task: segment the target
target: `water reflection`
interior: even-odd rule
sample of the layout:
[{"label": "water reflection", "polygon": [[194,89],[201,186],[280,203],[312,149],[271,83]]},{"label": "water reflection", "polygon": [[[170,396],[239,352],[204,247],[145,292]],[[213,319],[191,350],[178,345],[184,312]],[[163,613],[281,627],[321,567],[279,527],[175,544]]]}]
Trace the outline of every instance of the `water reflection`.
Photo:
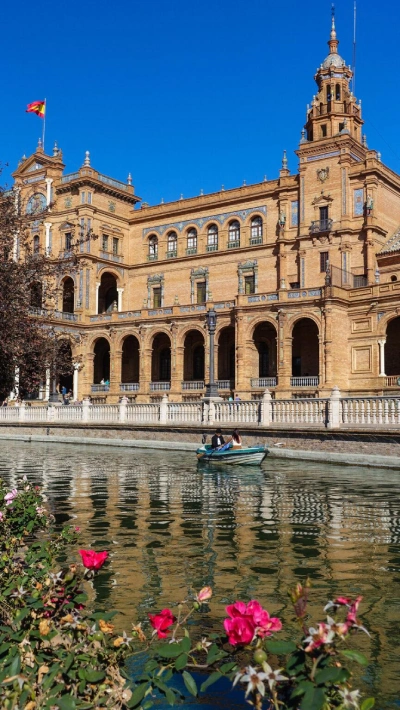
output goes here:
[{"label": "water reflection", "polygon": [[216,591],[210,608],[209,625],[218,625],[224,614],[224,604],[238,598],[258,598],[273,615],[282,616],[290,634],[292,617],[287,595],[288,587],[310,575],[314,586],[310,610],[314,620],[321,618],[321,606],[336,594],[364,594],[364,621],[373,634],[370,640],[362,634],[357,644],[373,661],[362,680],[379,699],[378,708],[395,707],[400,691],[397,650],[400,634],[398,630],[400,550],[400,480],[397,472],[266,460],[262,468],[198,469],[191,453],[180,454],[61,445],[0,442],[0,473],[13,484],[22,473],[44,486],[59,525],[72,518],[82,531],[82,544],[111,550],[111,562],[98,585],[100,604],[122,610],[120,625],[126,627],[150,611],[186,597],[187,592],[209,583]]}]

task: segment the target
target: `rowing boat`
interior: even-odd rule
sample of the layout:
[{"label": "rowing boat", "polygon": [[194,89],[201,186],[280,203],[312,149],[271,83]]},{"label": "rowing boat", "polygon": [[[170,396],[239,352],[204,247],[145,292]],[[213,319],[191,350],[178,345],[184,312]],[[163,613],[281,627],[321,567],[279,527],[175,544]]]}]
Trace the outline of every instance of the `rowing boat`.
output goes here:
[{"label": "rowing boat", "polygon": [[259,466],[269,451],[263,446],[236,448],[238,449],[230,448],[220,450],[218,449],[213,449],[211,445],[202,445],[196,452],[198,462],[203,462],[216,464],[253,465],[257,463]]}]

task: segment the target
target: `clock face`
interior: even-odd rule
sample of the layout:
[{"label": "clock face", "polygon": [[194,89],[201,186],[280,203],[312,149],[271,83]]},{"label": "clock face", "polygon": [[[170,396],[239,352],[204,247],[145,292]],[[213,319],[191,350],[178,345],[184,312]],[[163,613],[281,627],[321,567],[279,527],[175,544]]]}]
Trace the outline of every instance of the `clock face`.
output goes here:
[{"label": "clock face", "polygon": [[27,205],[26,212],[28,214],[36,214],[42,212],[46,207],[47,203],[46,198],[43,194],[39,193],[35,193],[29,200]]}]

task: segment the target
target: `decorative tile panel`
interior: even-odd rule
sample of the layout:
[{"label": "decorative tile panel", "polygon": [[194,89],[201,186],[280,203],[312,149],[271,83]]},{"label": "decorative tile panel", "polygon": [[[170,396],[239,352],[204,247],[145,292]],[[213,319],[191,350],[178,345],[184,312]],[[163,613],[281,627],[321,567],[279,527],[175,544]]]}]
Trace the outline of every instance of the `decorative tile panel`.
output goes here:
[{"label": "decorative tile panel", "polygon": [[237,217],[244,221],[249,215],[256,213],[261,213],[266,214],[267,210],[266,206],[259,206],[261,207],[250,208],[243,210],[208,216],[195,219],[151,227],[145,228],[143,230],[143,236],[156,232],[161,236],[168,230],[173,229],[181,232],[188,226],[193,224],[201,228],[208,222],[218,222],[222,225],[228,218]]},{"label": "decorative tile panel", "polygon": [[298,225],[298,202],[297,200],[295,201],[291,201],[291,227],[297,227]]},{"label": "decorative tile panel", "polygon": [[353,191],[354,207],[353,206],[354,212],[354,216],[363,216],[364,208],[364,190],[365,189],[361,188],[360,189],[356,189]]},{"label": "decorative tile panel", "polygon": [[313,162],[319,160],[337,156],[340,155],[340,151],[333,151],[328,153],[312,156],[307,157],[307,162]]}]

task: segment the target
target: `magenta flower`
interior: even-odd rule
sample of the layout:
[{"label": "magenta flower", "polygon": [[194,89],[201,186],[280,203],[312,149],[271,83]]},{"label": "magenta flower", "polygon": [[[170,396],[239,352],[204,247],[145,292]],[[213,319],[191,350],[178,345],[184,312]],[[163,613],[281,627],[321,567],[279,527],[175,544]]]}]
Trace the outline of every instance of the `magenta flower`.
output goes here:
[{"label": "magenta flower", "polygon": [[169,632],[169,627],[173,625],[176,621],[176,617],[172,613],[170,609],[167,608],[162,610],[159,614],[154,615],[148,614],[151,625],[157,633],[158,638],[166,638]]},{"label": "magenta flower", "polygon": [[253,640],[255,631],[254,623],[250,617],[242,616],[236,616],[233,618],[229,618],[225,619],[223,625],[228,637],[229,643],[234,646],[237,645],[244,645],[249,643]]},{"label": "magenta flower", "polygon": [[1,522],[4,518],[4,513],[0,511],[0,520]]},{"label": "magenta flower", "polygon": [[[262,638],[270,635],[275,631],[279,631],[282,627],[281,621],[275,617],[270,617],[268,611],[263,608],[257,600],[251,600],[247,605],[240,601],[226,607],[226,610],[230,618],[224,621],[224,626],[229,638],[229,642],[233,645],[249,643],[256,635]],[[252,629],[252,635],[249,639],[250,633]]]},{"label": "magenta flower", "polygon": [[4,499],[6,503],[6,505],[10,505],[15,498],[17,497],[18,493],[17,489],[13,489],[13,490],[5,495]]},{"label": "magenta flower", "polygon": [[93,570],[97,570],[101,568],[106,560],[109,552],[105,551],[98,553],[92,550],[79,550],[79,554],[81,555],[83,565],[88,569]]}]

